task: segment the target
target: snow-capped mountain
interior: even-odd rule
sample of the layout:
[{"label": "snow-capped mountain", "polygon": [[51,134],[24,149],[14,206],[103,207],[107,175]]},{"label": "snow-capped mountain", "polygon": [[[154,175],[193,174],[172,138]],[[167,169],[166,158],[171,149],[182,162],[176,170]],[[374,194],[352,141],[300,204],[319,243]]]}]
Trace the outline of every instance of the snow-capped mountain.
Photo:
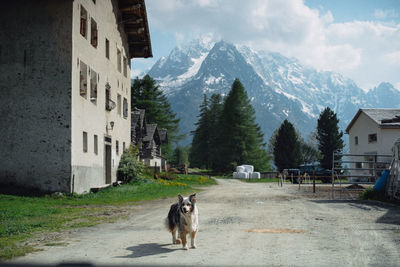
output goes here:
[{"label": "snow-capped mountain", "polygon": [[256,52],[245,46],[238,46],[222,41],[218,42],[195,40],[184,46],[173,49],[169,55],[158,60],[151,69],[148,74],[158,81],[160,87],[168,97],[173,109],[181,119],[180,127],[182,132],[187,134],[184,144],[190,143],[191,137],[189,133],[193,130],[204,94],[210,95],[214,93],[227,94],[235,78],[239,78],[245,88],[255,110],[257,121],[265,133],[266,141],[270,137],[274,130],[278,128],[284,119],[291,121],[304,137],[315,130],[318,117],[321,111],[327,106],[333,109],[338,115],[342,129],[344,129],[360,107],[400,107],[396,100],[400,99],[400,91],[396,89],[389,83],[383,83],[366,93],[352,81],[337,73],[329,72],[320,72],[316,70],[302,65],[297,59],[285,57],[278,53]]}]

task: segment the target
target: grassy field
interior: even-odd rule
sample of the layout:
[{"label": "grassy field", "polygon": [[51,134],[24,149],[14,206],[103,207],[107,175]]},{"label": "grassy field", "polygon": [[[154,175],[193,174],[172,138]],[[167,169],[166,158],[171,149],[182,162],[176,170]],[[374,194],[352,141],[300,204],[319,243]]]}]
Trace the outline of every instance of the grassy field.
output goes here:
[{"label": "grassy field", "polygon": [[[200,175],[178,175],[178,179],[170,180],[157,179],[157,180],[148,179],[146,183],[136,184],[127,184],[116,187],[111,187],[95,193],[71,196],[54,196],[26,197],[0,194],[0,260],[8,259],[34,251],[35,247],[26,242],[41,235],[51,232],[58,232],[67,229],[92,226],[101,223],[112,222],[127,216],[125,207],[140,201],[172,197],[178,194],[186,194],[194,191],[201,186],[216,184],[215,180]],[[60,244],[58,241],[44,244],[50,246]]]}]

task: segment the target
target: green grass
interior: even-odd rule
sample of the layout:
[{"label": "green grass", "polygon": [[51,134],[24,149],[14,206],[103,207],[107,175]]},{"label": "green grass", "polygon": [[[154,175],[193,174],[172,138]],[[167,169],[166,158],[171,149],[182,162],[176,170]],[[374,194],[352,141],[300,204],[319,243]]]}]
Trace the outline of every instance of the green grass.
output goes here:
[{"label": "green grass", "polygon": [[[37,197],[25,197],[0,194],[0,260],[8,259],[23,255],[36,250],[32,245],[26,245],[24,241],[47,232],[55,232],[67,229],[92,226],[101,223],[112,222],[124,216],[124,206],[140,201],[172,197],[178,194],[187,194],[196,190],[199,186],[216,184],[216,180],[197,175],[178,175],[178,178],[172,181],[166,181],[161,179],[151,180],[147,183],[139,184],[126,184],[121,186],[108,188],[98,192],[81,195],[58,197],[47,196]],[[47,242],[51,245],[55,242]]]}]

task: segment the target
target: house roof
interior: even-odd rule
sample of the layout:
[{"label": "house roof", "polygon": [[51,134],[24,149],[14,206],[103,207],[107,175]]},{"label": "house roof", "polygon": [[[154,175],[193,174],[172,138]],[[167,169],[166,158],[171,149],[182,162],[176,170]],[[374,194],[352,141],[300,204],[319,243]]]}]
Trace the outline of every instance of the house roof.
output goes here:
[{"label": "house roof", "polygon": [[346,133],[348,134],[351,128],[357,120],[361,113],[363,113],[373,120],[380,128],[400,128],[400,109],[359,109],[357,113],[352,120],[346,129]]},{"label": "house roof", "polygon": [[146,135],[143,139],[144,142],[153,140],[155,134],[158,134],[157,128],[157,124],[146,124]]},{"label": "house roof", "polygon": [[145,114],[145,110],[143,109],[139,109],[135,107],[134,107],[131,112],[131,126],[134,127],[137,125],[135,124],[139,124],[140,127],[144,127],[145,119],[144,120]]},{"label": "house roof", "polygon": [[146,8],[144,0],[118,0],[118,7],[121,13],[118,24],[123,24],[125,32],[127,36],[129,48],[129,52],[130,58],[144,58],[153,57],[152,52],[150,36],[148,24]]}]

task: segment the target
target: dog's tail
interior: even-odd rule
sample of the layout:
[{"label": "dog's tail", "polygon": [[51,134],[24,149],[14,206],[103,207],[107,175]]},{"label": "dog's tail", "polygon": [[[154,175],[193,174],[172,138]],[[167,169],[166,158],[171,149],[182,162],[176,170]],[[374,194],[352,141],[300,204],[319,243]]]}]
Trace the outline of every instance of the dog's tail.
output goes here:
[{"label": "dog's tail", "polygon": [[168,216],[166,219],[165,217],[164,224],[164,225],[168,231],[172,232],[173,229],[171,229],[170,224]]}]

